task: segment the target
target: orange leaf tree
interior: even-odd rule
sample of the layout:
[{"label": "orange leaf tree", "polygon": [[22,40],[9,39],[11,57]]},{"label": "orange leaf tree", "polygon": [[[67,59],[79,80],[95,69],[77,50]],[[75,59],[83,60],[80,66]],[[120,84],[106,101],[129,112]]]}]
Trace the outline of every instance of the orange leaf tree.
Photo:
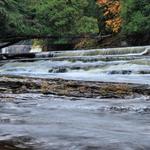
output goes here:
[{"label": "orange leaf tree", "polygon": [[111,30],[111,31],[115,33],[119,32],[121,27],[122,21],[121,17],[120,16],[121,7],[120,0],[97,0],[98,4],[101,4],[99,5],[103,6],[104,10],[104,16],[106,17],[105,22],[106,26],[105,27]]}]

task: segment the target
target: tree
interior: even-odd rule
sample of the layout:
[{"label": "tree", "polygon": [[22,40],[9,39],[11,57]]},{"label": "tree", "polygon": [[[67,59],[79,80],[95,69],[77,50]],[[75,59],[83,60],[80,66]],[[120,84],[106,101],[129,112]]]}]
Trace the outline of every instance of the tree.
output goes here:
[{"label": "tree", "polygon": [[141,0],[143,1],[135,0],[123,0],[123,4],[122,15],[124,21],[123,22],[123,31],[127,34],[141,33],[142,32],[146,33],[150,31],[150,5],[149,0]]},{"label": "tree", "polygon": [[4,36],[6,34],[12,34],[16,33],[18,29],[16,27],[15,31],[14,29],[17,25],[18,28],[21,20],[22,20],[20,14],[18,12],[19,7],[16,1],[14,0],[1,0],[0,3],[0,21],[1,19],[0,32],[1,36]]},{"label": "tree", "polygon": [[[96,17],[95,19],[92,13],[89,15],[86,11],[89,6],[89,0],[50,0],[44,0],[40,3],[37,3],[35,6],[36,15],[35,19],[39,20],[39,21],[44,27],[41,31],[45,33],[43,34],[47,34],[59,36],[72,35],[88,33],[98,33],[98,25]],[[58,40],[48,40],[48,43],[68,43],[69,41],[65,39],[62,38]]]},{"label": "tree", "polygon": [[104,17],[103,22],[104,20],[106,30],[109,30],[113,32],[114,33],[115,33],[119,32],[121,28],[122,20],[120,16],[121,7],[120,0],[97,0],[97,1],[101,6],[102,7],[104,12],[103,15],[103,19]]},{"label": "tree", "polygon": [[38,27],[36,23],[36,20],[32,20],[32,13],[28,7],[29,6],[25,0],[25,2],[22,0],[1,0],[0,3],[0,18],[1,22],[0,27],[0,37],[7,37],[13,35],[25,35],[32,34],[39,31]]},{"label": "tree", "polygon": [[0,18],[2,22],[0,26],[0,36],[3,37],[3,36],[7,37],[13,35],[19,36],[23,35],[56,35],[60,36],[91,32],[92,33],[97,33],[98,31],[97,19],[92,16],[94,15],[90,15],[86,13],[87,6],[88,8],[89,6],[89,0],[40,0],[29,0],[25,1],[21,0],[1,0],[0,3]]},{"label": "tree", "polygon": [[[91,32],[97,32],[97,24],[96,19],[93,18],[89,16],[85,16],[84,14],[84,10],[88,5],[88,1],[86,0],[67,0],[69,1],[63,0],[50,0],[52,1],[47,0],[43,0],[43,2],[39,5],[41,6],[36,6],[36,13],[37,11],[36,17],[41,23],[45,25],[45,29],[44,29],[46,33],[58,35],[71,34],[75,34],[83,32],[84,33],[88,31]],[[83,22],[84,20],[84,25],[82,24]]]},{"label": "tree", "polygon": [[[150,44],[150,9],[150,5],[149,0],[141,0],[143,1],[135,0],[122,0],[122,12],[123,24],[122,31],[126,36],[131,42],[132,43],[136,45],[146,44]],[[129,39],[133,38],[132,39],[132,40]]]}]

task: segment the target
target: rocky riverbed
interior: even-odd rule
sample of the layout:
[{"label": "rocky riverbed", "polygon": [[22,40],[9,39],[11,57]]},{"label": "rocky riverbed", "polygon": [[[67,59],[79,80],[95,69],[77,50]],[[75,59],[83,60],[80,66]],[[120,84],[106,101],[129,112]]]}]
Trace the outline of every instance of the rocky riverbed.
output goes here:
[{"label": "rocky riverbed", "polygon": [[51,94],[67,96],[97,98],[97,97],[102,98],[125,98],[129,96],[134,97],[138,97],[139,95],[146,96],[150,96],[150,86],[148,85],[142,84],[112,83],[101,82],[91,81],[77,81],[73,80],[55,79],[47,79],[20,77],[7,77],[1,76],[0,81],[0,92],[3,93],[17,94],[24,93],[36,93]]}]

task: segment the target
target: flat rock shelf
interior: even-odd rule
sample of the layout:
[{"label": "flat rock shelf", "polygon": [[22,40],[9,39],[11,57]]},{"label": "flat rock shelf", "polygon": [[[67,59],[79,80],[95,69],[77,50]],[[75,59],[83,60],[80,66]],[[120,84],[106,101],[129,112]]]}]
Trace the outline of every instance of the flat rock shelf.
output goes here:
[{"label": "flat rock shelf", "polygon": [[128,96],[137,96],[141,95],[150,96],[150,85],[120,83],[109,83],[104,82],[84,81],[66,80],[62,79],[42,79],[38,78],[20,77],[6,77],[6,76],[0,78],[0,92],[3,93],[35,93],[52,94],[68,96],[81,97],[88,97],[93,98],[97,97],[102,98],[124,98]]}]

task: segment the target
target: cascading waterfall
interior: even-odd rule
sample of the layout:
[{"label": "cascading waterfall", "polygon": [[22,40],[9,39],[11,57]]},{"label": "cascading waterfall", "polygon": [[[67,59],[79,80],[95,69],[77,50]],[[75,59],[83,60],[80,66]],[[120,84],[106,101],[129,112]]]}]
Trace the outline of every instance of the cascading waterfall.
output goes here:
[{"label": "cascading waterfall", "polygon": [[131,47],[119,48],[115,48],[99,49],[87,50],[83,50],[67,51],[61,51],[56,53],[55,56],[89,56],[104,55],[118,55],[131,54],[135,55],[133,54],[137,55],[135,54],[145,54],[148,50],[149,52],[150,46],[144,46],[142,47]]},{"label": "cascading waterfall", "polygon": [[11,54],[22,53],[26,53],[30,52],[32,46],[32,42],[30,40],[28,41],[22,41],[14,45],[7,47],[3,48],[2,50],[2,54],[6,54],[7,53]]},{"label": "cascading waterfall", "polygon": [[[26,61],[20,60],[8,63],[1,65],[0,70],[1,75],[5,74],[18,75],[47,78],[58,78],[78,80],[102,81],[109,82],[116,82],[139,83],[144,83],[150,84],[150,59],[149,55],[143,55],[149,52],[149,45],[144,47],[118,48],[107,49],[89,50],[85,50],[81,51],[77,50],[64,52],[60,52],[60,51],[36,53],[36,59],[27,59]],[[98,52],[97,54],[94,52]],[[88,55],[91,54],[92,56]]]}]

